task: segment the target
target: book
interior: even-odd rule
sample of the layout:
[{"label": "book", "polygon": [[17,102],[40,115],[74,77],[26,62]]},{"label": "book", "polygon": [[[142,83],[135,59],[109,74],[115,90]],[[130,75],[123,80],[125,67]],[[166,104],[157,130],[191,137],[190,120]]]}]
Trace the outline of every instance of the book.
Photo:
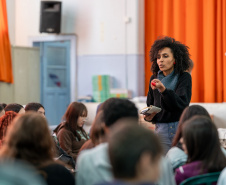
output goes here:
[{"label": "book", "polygon": [[148,115],[153,113],[156,112],[154,113],[159,113],[161,110],[161,108],[151,105],[148,107],[146,107],[140,110],[140,114]]}]

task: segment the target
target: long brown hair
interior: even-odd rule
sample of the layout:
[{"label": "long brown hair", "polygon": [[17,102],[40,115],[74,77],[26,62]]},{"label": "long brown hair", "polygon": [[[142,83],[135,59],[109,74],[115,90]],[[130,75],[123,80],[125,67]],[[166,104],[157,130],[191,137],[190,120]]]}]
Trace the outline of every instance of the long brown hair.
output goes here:
[{"label": "long brown hair", "polygon": [[69,128],[78,139],[81,140],[81,136],[77,133],[77,130],[80,130],[87,139],[88,139],[87,135],[85,131],[82,127],[78,127],[77,123],[78,121],[79,116],[86,117],[88,113],[86,106],[82,103],[78,102],[72,102],[68,107],[63,117],[64,121],[65,121],[65,125]]},{"label": "long brown hair", "polygon": [[1,157],[14,159],[19,159],[24,160],[36,166],[37,167],[53,161],[53,141],[51,137],[46,119],[37,113],[31,112],[20,116],[16,117],[13,122],[7,133],[5,143],[0,154]]},{"label": "long brown hair", "polygon": [[188,120],[184,123],[183,131],[183,140],[186,146],[187,150],[188,158],[187,162],[190,163],[196,161],[201,161],[202,163],[202,170],[209,172],[217,172],[223,170],[226,165],[226,159],[221,149],[220,144],[219,138],[216,126],[215,125],[209,117],[203,116],[195,116]]},{"label": "long brown hair", "polygon": [[105,141],[105,136],[104,125],[103,116],[103,112],[102,110],[97,113],[96,117],[93,122],[92,125],[90,133],[90,137],[94,145],[95,146]]},{"label": "long brown hair", "polygon": [[97,114],[92,124],[90,131],[90,139],[85,142],[82,146],[79,151],[79,153],[84,150],[93,148],[101,143],[105,142],[106,140],[104,127],[103,114],[102,108],[100,109],[98,109]]},{"label": "long brown hair", "polygon": [[184,122],[191,118],[192,117],[196,115],[201,115],[206,116],[210,118],[211,118],[207,110],[203,107],[199,105],[193,105],[186,107],[183,112],[180,118],[177,130],[172,143],[172,146],[178,146],[180,140],[182,136],[182,129]]}]

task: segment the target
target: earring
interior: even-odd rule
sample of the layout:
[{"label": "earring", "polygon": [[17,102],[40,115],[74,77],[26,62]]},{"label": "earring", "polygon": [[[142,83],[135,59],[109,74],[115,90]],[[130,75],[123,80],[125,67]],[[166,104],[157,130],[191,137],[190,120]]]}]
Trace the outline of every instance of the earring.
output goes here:
[{"label": "earring", "polygon": [[177,62],[174,62],[174,66],[176,63]]}]

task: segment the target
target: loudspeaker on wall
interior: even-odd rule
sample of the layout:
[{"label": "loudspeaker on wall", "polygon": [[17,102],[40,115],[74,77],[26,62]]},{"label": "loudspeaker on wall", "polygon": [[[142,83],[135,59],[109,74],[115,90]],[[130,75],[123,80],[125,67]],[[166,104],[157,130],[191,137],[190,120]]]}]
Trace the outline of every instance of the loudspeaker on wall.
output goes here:
[{"label": "loudspeaker on wall", "polygon": [[40,21],[40,30],[39,28],[40,33],[44,32],[49,33],[60,33],[61,21],[61,9],[62,3],[59,1],[41,1]]}]

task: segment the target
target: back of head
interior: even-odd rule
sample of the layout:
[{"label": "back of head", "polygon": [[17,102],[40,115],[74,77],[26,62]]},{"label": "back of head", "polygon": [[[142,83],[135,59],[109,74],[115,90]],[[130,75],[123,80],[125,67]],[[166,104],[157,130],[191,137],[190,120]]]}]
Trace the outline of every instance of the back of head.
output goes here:
[{"label": "back of head", "polygon": [[94,145],[95,146],[105,141],[105,136],[104,125],[103,116],[103,112],[101,109],[97,114],[92,124],[92,125],[90,133],[90,137]]},{"label": "back of head", "polygon": [[12,111],[16,112],[17,113],[21,112],[19,111],[24,107],[22,105],[15,103],[11,104],[8,104],[5,108],[5,112]]},{"label": "back of head", "polygon": [[203,170],[207,170],[208,172],[221,171],[226,165],[226,159],[224,155],[221,150],[220,145],[217,129],[216,127],[210,118],[205,116],[195,116],[190,119],[186,121],[184,126],[183,129],[183,140],[185,144],[187,150],[188,158],[188,162],[198,161],[202,161],[203,166],[202,167]]},{"label": "back of head", "polygon": [[32,103],[28,103],[25,107],[25,111],[27,112],[28,111],[33,111],[37,112],[41,107],[44,109],[44,106],[42,104],[33,102]]},{"label": "back of head", "polygon": [[5,113],[0,119],[0,141],[1,139],[0,145],[1,145],[3,140],[4,140],[8,127],[10,126],[14,119],[18,114],[17,113],[12,111],[9,111]]},{"label": "back of head", "polygon": [[1,153],[3,157],[15,158],[27,161],[37,166],[42,164],[48,161],[52,161],[52,156],[53,158],[52,152],[53,142],[51,137],[46,119],[41,116],[41,115],[37,113],[31,112],[32,113],[27,113],[18,117],[13,121],[12,125],[7,133],[6,139],[6,143],[3,147]]},{"label": "back of head", "polygon": [[3,115],[0,119],[0,126],[4,125],[8,125],[11,124],[11,123],[13,120],[18,114],[16,112],[12,111],[9,111],[4,114],[6,115]]},{"label": "back of head", "polygon": [[109,127],[113,125],[116,121],[122,118],[134,118],[138,120],[138,111],[134,103],[126,99],[114,98],[110,98],[103,103],[103,108],[102,106],[103,112],[103,119],[106,126]]},{"label": "back of head", "polygon": [[172,145],[172,146],[176,146],[181,138],[182,136],[182,129],[184,122],[193,117],[194,116],[200,115],[201,116],[208,116],[206,117],[211,118],[207,110],[203,107],[199,105],[192,105],[187,107],[186,107],[183,112],[180,118],[177,131],[173,140]]},{"label": "back of head", "polygon": [[158,138],[155,133],[136,124],[131,124],[127,123],[122,126],[122,125],[113,131],[110,136],[109,141],[109,153],[110,159],[113,169],[113,173],[116,179],[132,179],[137,177],[137,166],[141,158],[142,154],[147,153],[150,157],[152,161],[158,161],[161,155],[162,149]]},{"label": "back of head", "polygon": [[201,116],[206,116],[210,118],[211,118],[208,112],[203,106],[197,105],[192,105],[187,107],[186,107],[183,112],[180,118],[179,122],[182,123],[194,116],[200,115]]}]

